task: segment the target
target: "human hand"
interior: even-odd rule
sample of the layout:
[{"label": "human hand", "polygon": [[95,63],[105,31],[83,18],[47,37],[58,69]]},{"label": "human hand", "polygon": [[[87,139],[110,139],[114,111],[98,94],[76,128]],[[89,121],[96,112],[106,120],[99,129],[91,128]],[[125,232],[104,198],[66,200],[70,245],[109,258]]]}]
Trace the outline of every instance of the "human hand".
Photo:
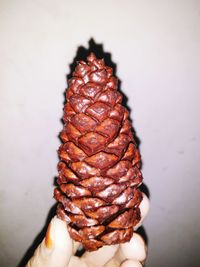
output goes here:
[{"label": "human hand", "polygon": [[[46,236],[42,242],[38,247],[35,252],[33,256],[27,264],[26,267],[96,267],[141,267],[146,258],[146,247],[144,241],[138,233],[134,233],[130,241],[126,243],[117,245],[105,246],[93,252],[86,252],[80,257],[75,256],[77,250],[81,247],[80,243],[73,241],[70,237],[67,230],[67,223],[55,217],[54,217],[49,224]],[[143,193],[143,199],[140,205],[141,215],[141,222],[134,228],[136,229],[140,226],[149,209],[149,201],[147,197]]]}]

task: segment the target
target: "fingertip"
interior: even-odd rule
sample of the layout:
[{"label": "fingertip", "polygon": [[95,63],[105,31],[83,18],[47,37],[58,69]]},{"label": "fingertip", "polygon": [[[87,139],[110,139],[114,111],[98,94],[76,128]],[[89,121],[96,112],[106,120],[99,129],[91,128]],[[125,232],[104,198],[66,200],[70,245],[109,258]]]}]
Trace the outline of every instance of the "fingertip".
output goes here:
[{"label": "fingertip", "polygon": [[80,242],[72,240],[73,251],[73,255],[75,255],[78,250],[82,250],[83,248],[82,244]]},{"label": "fingertip", "polygon": [[[69,235],[66,222],[63,221],[56,217],[55,217],[51,220],[50,227],[50,239],[52,240],[52,244],[53,248],[52,247],[51,252],[47,260],[48,264],[47,266],[66,267],[69,262],[72,255],[72,241]],[[48,232],[47,230],[47,234],[48,236]],[[46,241],[45,244],[46,246]]]},{"label": "fingertip", "polygon": [[148,213],[150,208],[150,202],[147,196],[143,193],[142,194],[143,198],[141,204],[140,202],[140,206],[141,218],[144,219]]},{"label": "fingertip", "polygon": [[150,207],[150,203],[148,197],[143,193],[142,192],[143,198],[139,206],[140,209],[141,219],[138,224],[134,227],[134,230],[137,230],[142,224],[145,218],[149,211]]},{"label": "fingertip", "polygon": [[72,241],[70,237],[67,229],[67,225],[66,222],[61,220],[55,216],[51,221],[50,226],[51,224],[51,230],[53,242],[55,247],[61,249],[61,248],[64,249],[67,247],[68,249],[72,250]]},{"label": "fingertip", "polygon": [[144,241],[140,235],[136,233],[134,233],[133,236],[130,241],[121,245],[120,244],[120,249],[125,258],[138,261],[144,261],[146,258],[147,253],[146,248],[145,242]]},{"label": "fingertip", "polygon": [[66,222],[62,221],[56,217],[54,217],[51,221],[49,225],[47,230],[46,235],[42,242],[38,247],[35,252],[33,256],[27,264],[26,266],[29,267],[66,267],[69,261],[72,254],[72,241],[67,230],[67,227]]}]

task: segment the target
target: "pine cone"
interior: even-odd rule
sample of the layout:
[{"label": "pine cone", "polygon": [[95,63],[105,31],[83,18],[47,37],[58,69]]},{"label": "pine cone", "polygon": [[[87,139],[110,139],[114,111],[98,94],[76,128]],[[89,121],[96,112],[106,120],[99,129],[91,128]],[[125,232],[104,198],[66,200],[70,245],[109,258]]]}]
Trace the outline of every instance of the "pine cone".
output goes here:
[{"label": "pine cone", "polygon": [[76,67],[72,77],[69,81],[69,85],[66,95],[66,103],[64,107],[64,128],[60,135],[62,142],[58,152],[60,159],[58,166],[59,176],[57,180],[58,186],[54,192],[54,197],[59,203],[57,209],[57,213],[58,217],[67,222],[70,235],[73,239],[82,243],[86,250],[93,251],[105,245],[117,244],[129,241],[133,233],[133,227],[140,221],[140,212],[139,205],[142,199],[142,195],[138,188],[142,181],[142,175],[140,171],[140,155],[135,142],[131,128],[131,124],[128,118],[129,114],[126,108],[121,105],[122,101],[122,96],[117,90],[117,80],[112,74],[112,68],[105,66],[103,59],[97,59],[93,53],[87,57],[88,62],[80,61]]}]

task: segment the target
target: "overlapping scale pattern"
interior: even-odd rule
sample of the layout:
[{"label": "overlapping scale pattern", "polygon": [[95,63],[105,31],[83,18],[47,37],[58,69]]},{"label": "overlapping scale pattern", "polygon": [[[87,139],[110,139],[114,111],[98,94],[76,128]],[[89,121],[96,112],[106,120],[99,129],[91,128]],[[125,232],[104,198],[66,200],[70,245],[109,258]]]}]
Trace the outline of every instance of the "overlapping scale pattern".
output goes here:
[{"label": "overlapping scale pattern", "polygon": [[129,241],[133,233],[133,227],[140,221],[140,212],[139,205],[142,199],[142,195],[138,188],[142,181],[142,175],[140,171],[140,155],[135,142],[129,119],[129,114],[125,107],[122,106],[122,96],[117,89],[117,79],[113,76],[111,67],[105,66],[103,59],[97,59],[93,53],[88,56],[87,62],[79,61],[72,78],[69,81],[69,86],[66,93],[66,102],[63,115],[64,127],[60,135],[62,143],[58,151],[60,159],[58,166],[59,176],[57,180],[58,186],[54,192],[54,197],[59,203],[57,210],[57,216],[63,220],[67,221],[69,233],[73,239],[82,243],[86,250],[93,251],[105,245],[117,244]]}]

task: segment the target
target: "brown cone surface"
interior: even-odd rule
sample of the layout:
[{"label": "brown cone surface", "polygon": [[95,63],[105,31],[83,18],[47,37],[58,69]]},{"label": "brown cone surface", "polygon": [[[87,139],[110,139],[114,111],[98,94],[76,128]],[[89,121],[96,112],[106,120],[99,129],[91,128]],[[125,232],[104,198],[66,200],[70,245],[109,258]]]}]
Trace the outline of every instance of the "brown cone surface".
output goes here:
[{"label": "brown cone surface", "polygon": [[139,205],[142,199],[142,195],[138,188],[142,181],[142,175],[140,171],[140,156],[131,129],[131,125],[128,117],[129,113],[121,104],[122,100],[122,96],[117,90],[117,79],[112,76],[112,69],[104,65],[104,60],[97,59],[93,53],[87,58],[88,62],[80,61],[77,66],[69,83],[66,95],[66,103],[64,107],[64,128],[60,136],[63,143],[59,148],[59,152],[60,161],[58,165],[59,176],[57,182],[59,186],[55,190],[54,194],[55,198],[59,203],[57,210],[58,217],[67,222],[70,235],[73,239],[82,243],[86,250],[95,250],[105,245],[117,244],[129,241],[133,233],[133,227],[140,221],[140,212]]}]

